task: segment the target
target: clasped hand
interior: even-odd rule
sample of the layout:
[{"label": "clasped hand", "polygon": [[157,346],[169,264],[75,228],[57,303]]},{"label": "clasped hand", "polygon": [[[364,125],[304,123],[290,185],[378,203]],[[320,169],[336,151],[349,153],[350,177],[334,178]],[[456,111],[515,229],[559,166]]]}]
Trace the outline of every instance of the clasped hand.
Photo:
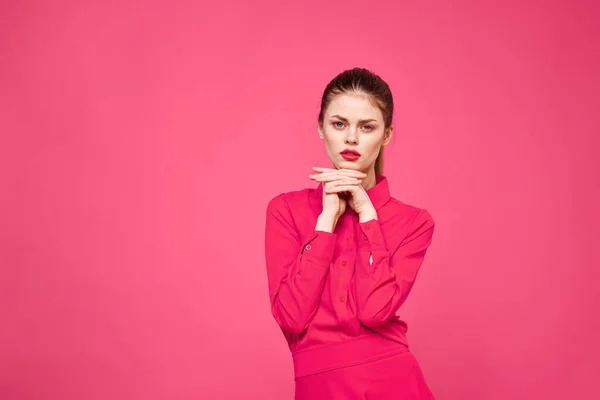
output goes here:
[{"label": "clasped hand", "polygon": [[329,212],[338,217],[344,213],[347,205],[358,214],[360,220],[364,221],[377,218],[375,209],[367,193],[362,185],[362,179],[366,178],[367,174],[356,170],[313,167],[313,169],[316,173],[308,175],[312,179],[323,184],[323,208],[324,212]]}]

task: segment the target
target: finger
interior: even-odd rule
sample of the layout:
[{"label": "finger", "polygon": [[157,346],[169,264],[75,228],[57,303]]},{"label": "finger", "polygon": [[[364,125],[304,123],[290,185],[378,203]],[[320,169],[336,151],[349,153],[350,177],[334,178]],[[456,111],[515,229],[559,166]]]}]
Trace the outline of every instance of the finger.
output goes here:
[{"label": "finger", "polygon": [[[309,174],[309,177],[313,178],[322,177],[335,177],[338,179],[349,177],[350,177],[350,175],[342,173],[338,173],[337,171],[331,171],[329,172],[325,172],[314,174]],[[356,176],[351,176],[354,177]]]},{"label": "finger", "polygon": [[324,182],[343,181],[348,181],[354,183],[358,183],[362,182],[362,179],[333,175],[329,176],[317,176],[310,178],[318,182]]},{"label": "finger", "polygon": [[336,169],[320,167],[312,167],[313,170],[317,172],[326,173],[339,173],[346,174],[357,175],[357,174],[362,176],[365,177],[368,175],[360,171],[349,169]]},{"label": "finger", "polygon": [[335,174],[339,171],[337,170],[325,170],[323,171],[317,171],[316,173],[310,174],[314,176],[321,175],[330,175]]},{"label": "finger", "polygon": [[322,172],[318,174],[311,174],[309,175],[311,178],[317,176],[340,176],[358,178],[366,178],[367,174],[364,173],[359,171],[351,170],[330,170],[332,171],[328,171]]},{"label": "finger", "polygon": [[337,172],[339,175],[352,177],[361,178],[366,178],[367,176],[368,175],[364,173],[359,171],[353,170],[338,170]]},{"label": "finger", "polygon": [[358,188],[357,186],[345,185],[338,185],[340,186],[329,187],[324,189],[325,192],[330,194],[335,193],[346,192],[350,192],[351,194],[355,193]]},{"label": "finger", "polygon": [[323,183],[325,187],[333,187],[342,185],[355,186],[360,186],[361,182],[357,180],[350,179],[344,178],[346,179],[327,181]]},{"label": "finger", "polygon": [[318,172],[335,171],[336,171],[336,169],[320,167],[312,167],[313,170]]}]

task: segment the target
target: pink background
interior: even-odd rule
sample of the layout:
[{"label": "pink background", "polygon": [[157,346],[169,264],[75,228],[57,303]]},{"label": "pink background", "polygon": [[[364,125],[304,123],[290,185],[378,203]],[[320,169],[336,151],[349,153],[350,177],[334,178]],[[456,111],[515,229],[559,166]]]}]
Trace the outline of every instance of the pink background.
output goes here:
[{"label": "pink background", "polygon": [[400,314],[409,322],[409,340],[437,399],[600,399],[599,293],[598,196],[599,94],[599,7],[596,1],[403,1],[381,6],[371,2],[298,2],[284,6],[278,1],[151,1],[69,1],[4,1],[0,6],[1,253],[0,288],[0,399],[18,399],[288,399],[293,393],[291,356],[269,310],[263,247],[264,213],[268,200],[278,193],[314,185],[308,178],[311,165],[329,165],[315,128],[320,96],[329,79],[345,68],[365,65],[389,81],[396,98],[396,136],[387,152],[387,171],[394,197],[429,209],[437,221],[436,237],[411,296]]}]

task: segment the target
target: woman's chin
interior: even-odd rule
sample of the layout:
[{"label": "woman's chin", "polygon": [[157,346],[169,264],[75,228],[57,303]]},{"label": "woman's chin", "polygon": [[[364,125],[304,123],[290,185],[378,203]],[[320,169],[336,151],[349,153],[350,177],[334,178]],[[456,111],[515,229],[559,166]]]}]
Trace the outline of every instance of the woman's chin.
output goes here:
[{"label": "woman's chin", "polygon": [[334,163],[335,168],[340,169],[347,169],[359,171],[362,170],[361,165],[355,161],[350,161],[344,160],[342,159],[341,161]]}]

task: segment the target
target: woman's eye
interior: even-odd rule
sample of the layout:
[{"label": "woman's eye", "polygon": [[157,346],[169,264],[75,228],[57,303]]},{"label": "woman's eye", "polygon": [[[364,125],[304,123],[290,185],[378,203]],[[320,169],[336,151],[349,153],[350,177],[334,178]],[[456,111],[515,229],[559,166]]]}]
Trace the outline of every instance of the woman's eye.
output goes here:
[{"label": "woman's eye", "polygon": [[333,124],[334,127],[337,128],[343,128],[344,126],[344,124],[343,123],[339,121],[335,121]]},{"label": "woman's eye", "polygon": [[369,125],[365,125],[362,127],[368,131],[370,131],[374,129],[373,126]]}]

